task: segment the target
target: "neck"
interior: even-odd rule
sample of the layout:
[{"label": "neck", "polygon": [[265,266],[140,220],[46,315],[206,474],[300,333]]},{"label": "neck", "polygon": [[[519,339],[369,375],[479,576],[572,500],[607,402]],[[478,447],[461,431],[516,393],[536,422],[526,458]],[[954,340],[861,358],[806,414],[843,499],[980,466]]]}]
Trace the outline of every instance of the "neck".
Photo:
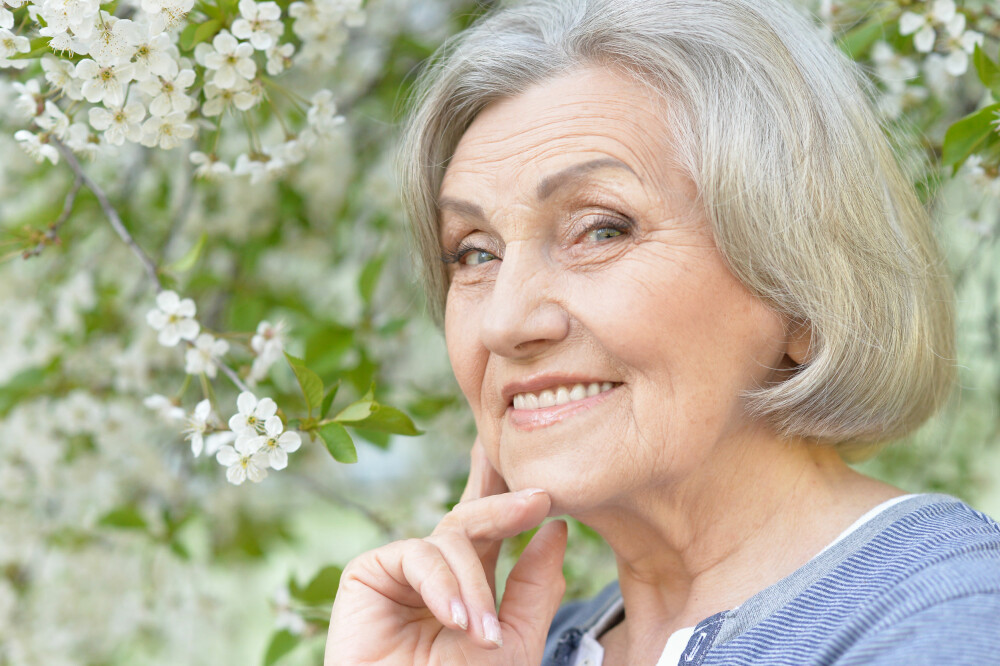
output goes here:
[{"label": "neck", "polygon": [[655,663],[670,632],[692,625],[717,612],[730,609],[804,565],[868,509],[903,492],[852,471],[833,449],[801,441],[756,437],[713,456],[711,464],[683,475],[683,481],[672,480],[619,497],[608,505],[576,517],[599,532],[615,552],[627,620],[614,630],[627,648],[628,663]]}]

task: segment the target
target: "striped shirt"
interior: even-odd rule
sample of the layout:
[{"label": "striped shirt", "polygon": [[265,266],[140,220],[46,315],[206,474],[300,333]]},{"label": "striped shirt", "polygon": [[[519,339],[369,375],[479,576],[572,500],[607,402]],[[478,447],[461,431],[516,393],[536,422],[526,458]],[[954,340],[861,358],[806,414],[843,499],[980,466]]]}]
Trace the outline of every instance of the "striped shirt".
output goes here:
[{"label": "striped shirt", "polygon": [[[892,505],[848,534],[787,577],[748,599],[736,609],[715,614],[696,625],[679,663],[692,666],[739,665],[862,665],[1000,665],[1000,525],[957,499],[942,495],[915,495]],[[616,582],[592,600],[563,606],[551,625],[543,665],[568,666],[574,663],[582,637],[622,602]]]}]

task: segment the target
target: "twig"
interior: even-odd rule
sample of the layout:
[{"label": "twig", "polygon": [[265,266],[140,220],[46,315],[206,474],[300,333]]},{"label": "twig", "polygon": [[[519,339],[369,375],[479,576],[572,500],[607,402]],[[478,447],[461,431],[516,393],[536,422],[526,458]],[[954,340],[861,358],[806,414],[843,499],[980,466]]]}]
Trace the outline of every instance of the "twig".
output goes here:
[{"label": "twig", "polygon": [[96,197],[104,213],[113,228],[124,243],[129,247],[142,263],[148,275],[155,285],[157,292],[162,291],[162,285],[158,276],[156,266],[141,247],[137,244],[124,225],[118,213],[112,205],[102,188],[85,173],[72,151],[53,136],[50,141],[57,148],[77,177]]},{"label": "twig", "polygon": [[234,370],[233,370],[227,365],[218,360],[216,362],[218,366],[241,391],[250,391],[246,384],[241,380]]},{"label": "twig", "polygon": [[83,184],[82,179],[78,173],[75,177],[73,186],[66,196],[63,209],[56,221],[50,225],[43,237],[34,248],[24,251],[23,256],[26,259],[33,256],[38,256],[44,249],[48,245],[53,244],[58,242],[58,230],[68,219],[74,206],[76,197]]}]

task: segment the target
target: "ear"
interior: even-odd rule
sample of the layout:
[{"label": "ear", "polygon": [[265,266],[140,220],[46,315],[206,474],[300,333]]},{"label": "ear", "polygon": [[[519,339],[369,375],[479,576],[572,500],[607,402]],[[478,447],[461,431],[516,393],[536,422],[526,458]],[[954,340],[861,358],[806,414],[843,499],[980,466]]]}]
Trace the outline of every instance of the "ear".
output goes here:
[{"label": "ear", "polygon": [[806,321],[796,319],[786,321],[786,339],[787,343],[786,354],[796,365],[800,365],[810,360],[812,356],[812,330],[810,324]]}]

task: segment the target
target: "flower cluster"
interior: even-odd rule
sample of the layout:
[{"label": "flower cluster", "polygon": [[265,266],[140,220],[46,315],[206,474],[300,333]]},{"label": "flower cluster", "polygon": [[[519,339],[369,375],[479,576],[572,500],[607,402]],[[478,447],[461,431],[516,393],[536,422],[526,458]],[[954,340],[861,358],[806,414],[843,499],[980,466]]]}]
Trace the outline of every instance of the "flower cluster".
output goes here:
[{"label": "flower cluster", "polygon": [[248,479],[257,483],[267,476],[267,467],[280,471],[287,466],[287,454],[298,450],[301,444],[301,437],[297,432],[284,430],[284,425],[277,413],[277,405],[269,398],[258,399],[252,392],[242,392],[237,399],[238,412],[229,419],[229,426],[236,435],[235,445],[224,445],[217,453],[217,461],[227,467],[227,479],[238,486]]},{"label": "flower cluster", "polygon": [[[92,0],[14,0],[0,4],[0,70],[19,70],[24,78],[14,85],[18,95],[14,107],[31,126],[14,134],[23,149],[38,161],[58,162],[60,155],[54,144],[57,140],[76,153],[92,159],[101,148],[129,143],[170,150],[197,139],[200,130],[210,129],[201,149],[189,155],[199,177],[248,176],[255,182],[275,176],[306,158],[307,147],[325,136],[342,120],[335,112],[330,91],[321,91],[312,104],[270,80],[298,62],[333,64],[347,36],[347,28],[364,22],[359,0],[322,0],[292,3],[287,18],[275,1],[240,0],[236,17],[201,14],[225,10],[205,4],[194,10],[194,0],[137,0],[119,5]],[[265,104],[286,129],[283,142],[264,146],[252,123],[238,118],[225,126],[223,116],[238,117]],[[221,133],[235,128],[250,133],[250,148],[227,163],[216,155]],[[284,41],[287,21],[303,48],[297,56],[294,42]],[[280,108],[266,88],[270,85],[287,98],[287,108]],[[177,27],[202,23],[193,39]],[[35,35],[47,40],[47,49],[31,51]],[[292,118],[307,118],[298,131],[292,131]],[[24,13],[15,30],[15,11]]]},{"label": "flower cluster", "polygon": [[[241,485],[246,479],[256,482],[267,476],[267,469],[281,470],[287,466],[287,454],[298,449],[301,444],[300,434],[285,430],[275,402],[269,398],[258,399],[252,392],[244,391],[237,397],[238,412],[229,419],[227,431],[212,410],[211,400],[206,396],[189,415],[171,399],[158,394],[145,398],[145,405],[170,422],[183,421],[185,439],[190,440],[193,456],[198,457],[204,451],[208,456],[215,455],[219,463],[227,466],[227,477],[230,482]],[[185,372],[189,375],[200,375],[204,380],[215,379],[223,357],[229,350],[229,343],[205,332],[195,318],[196,306],[190,298],[181,299],[174,291],[164,290],[157,295],[155,308],[147,312],[147,323],[158,332],[158,340],[163,346],[174,347],[182,340],[189,343],[185,358]],[[264,379],[271,366],[284,355],[285,324],[261,321],[250,343],[250,349],[256,354],[247,379],[252,385]]]},{"label": "flower cluster", "polygon": [[952,76],[961,76],[968,70],[969,55],[973,53],[977,44],[982,44],[984,37],[980,32],[966,29],[966,16],[958,12],[954,0],[935,0],[929,9],[923,13],[908,11],[903,12],[899,20],[899,30],[901,35],[913,35],[914,48],[921,53],[932,53],[937,45],[937,52],[944,56],[944,70]]}]

